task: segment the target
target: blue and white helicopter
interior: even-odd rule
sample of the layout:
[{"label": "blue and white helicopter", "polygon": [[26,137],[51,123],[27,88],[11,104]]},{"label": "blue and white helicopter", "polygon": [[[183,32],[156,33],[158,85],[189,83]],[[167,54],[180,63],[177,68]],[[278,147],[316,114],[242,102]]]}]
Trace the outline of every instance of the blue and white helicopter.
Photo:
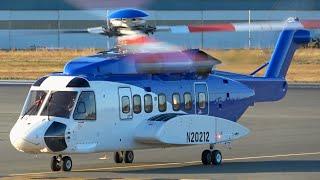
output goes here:
[{"label": "blue and white helicopter", "polygon": [[[263,22],[253,23],[249,25],[245,23],[202,25],[190,26],[158,27],[147,25],[143,18],[147,16],[145,12],[134,9],[125,9],[111,13],[106,27],[89,28],[86,32],[101,34],[118,38],[118,43],[113,49],[90,56],[73,59],[65,65],[63,72],[48,75],[39,79],[32,85],[19,118],[10,132],[10,140],[13,146],[19,151],[27,153],[52,153],[51,166],[52,171],[70,171],[72,167],[72,159],[67,155],[81,153],[114,152],[114,162],[119,163],[132,163],[134,159],[133,150],[144,149],[207,144],[209,148],[202,152],[201,159],[204,165],[212,164],[217,165],[222,164],[222,156],[220,150],[214,149],[215,144],[226,143],[245,136],[249,133],[248,129],[236,122],[249,107],[260,102],[278,101],[286,95],[288,85],[285,78],[293,56],[296,49],[310,41],[310,32],[306,29],[314,29],[320,27],[319,23],[315,21],[300,21],[296,18],[290,18],[284,22]],[[249,29],[253,31],[274,30],[282,30],[269,62],[260,67],[250,75],[245,75],[215,70],[218,60],[198,49],[185,50],[179,47],[152,39],[148,34],[160,31],[170,31],[176,33],[215,31],[244,31]],[[265,75],[261,77],[255,76],[257,72],[266,67]]]}]

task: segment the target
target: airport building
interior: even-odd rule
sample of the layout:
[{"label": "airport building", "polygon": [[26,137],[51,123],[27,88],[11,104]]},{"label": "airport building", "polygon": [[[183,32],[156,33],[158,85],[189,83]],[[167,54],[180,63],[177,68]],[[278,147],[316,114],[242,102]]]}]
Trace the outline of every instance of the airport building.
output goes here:
[{"label": "airport building", "polygon": [[[186,1],[180,0],[156,0],[152,1],[148,0],[134,0],[130,1],[116,0],[103,1],[99,0],[26,0],[22,1],[18,0],[2,0],[0,3],[0,49],[16,49],[40,47],[57,48],[108,48],[114,43],[114,39],[92,34],[65,34],[60,32],[63,30],[75,30],[104,25],[107,14],[119,8],[133,7],[145,10],[149,13],[148,23],[159,25],[205,24],[210,23],[233,22],[257,21],[272,20],[283,20],[293,16],[303,19],[320,19],[320,3],[316,0],[244,0],[240,1],[226,0],[222,1],[202,0],[190,0]],[[153,34],[158,39],[190,48],[194,47],[213,48],[268,48],[273,47],[279,32],[241,32],[234,33],[228,32],[185,34],[172,34],[164,32]],[[318,30],[313,33],[319,33]]]}]

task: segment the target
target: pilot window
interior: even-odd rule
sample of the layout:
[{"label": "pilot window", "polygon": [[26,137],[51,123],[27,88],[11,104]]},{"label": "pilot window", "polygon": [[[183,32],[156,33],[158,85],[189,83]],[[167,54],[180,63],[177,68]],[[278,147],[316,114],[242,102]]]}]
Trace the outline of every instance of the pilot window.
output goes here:
[{"label": "pilot window", "polygon": [[95,96],[94,92],[90,91],[85,91],[81,93],[78,99],[78,101],[73,116],[75,120],[95,120],[96,118],[96,107]]},{"label": "pilot window", "polygon": [[121,98],[122,104],[122,112],[126,114],[130,112],[130,100],[128,96],[124,96]]},{"label": "pilot window", "polygon": [[185,93],[184,96],[184,106],[185,110],[191,110],[192,108],[192,97],[190,93]]},{"label": "pilot window", "polygon": [[141,112],[141,99],[140,95],[134,95],[133,98],[133,109],[134,113],[138,114],[139,113]]},{"label": "pilot window", "polygon": [[178,111],[180,108],[180,95],[178,93],[174,93],[172,97],[172,103],[173,109],[174,111]]},{"label": "pilot window", "polygon": [[206,94],[203,92],[199,93],[198,94],[198,104],[200,109],[205,109],[206,107]]},{"label": "pilot window", "polygon": [[43,110],[42,111],[41,115],[46,116],[52,116],[65,118],[69,118],[74,106],[77,95],[77,92],[75,91],[52,91],[49,97]]},{"label": "pilot window", "polygon": [[152,96],[148,94],[144,96],[144,108],[146,113],[148,113],[152,112],[153,108]]},{"label": "pilot window", "polygon": [[166,98],[165,94],[159,94],[158,97],[158,107],[160,112],[162,112],[166,111],[167,107]]},{"label": "pilot window", "polygon": [[37,115],[37,114],[41,107],[43,103],[48,92],[46,91],[35,91],[33,90],[29,93],[26,104],[23,111],[23,116],[26,115]]}]

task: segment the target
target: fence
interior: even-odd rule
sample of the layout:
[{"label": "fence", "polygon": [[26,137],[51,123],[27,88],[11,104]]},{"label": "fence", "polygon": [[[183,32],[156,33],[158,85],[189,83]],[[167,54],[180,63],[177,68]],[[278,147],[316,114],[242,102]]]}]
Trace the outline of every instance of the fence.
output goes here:
[{"label": "fence", "polygon": [[[0,49],[21,49],[35,47],[62,48],[108,48],[114,43],[114,39],[110,39],[102,36],[89,34],[64,34],[60,31],[67,29],[84,29],[88,27],[100,26],[105,23],[107,10],[30,10],[26,11],[20,10],[2,10],[0,13]],[[147,19],[148,23],[159,25],[201,24],[227,22],[274,20],[284,20],[291,16],[295,16],[301,19],[320,19],[320,11],[292,11],[270,10],[259,10],[253,11],[239,10],[235,11],[225,10],[213,11],[147,11],[150,15]],[[220,48],[224,49],[233,48],[268,48],[273,47],[279,32],[240,32],[236,33],[228,32],[184,34],[172,34],[164,32],[160,32],[153,35],[157,39],[190,48],[202,47],[203,48]]]}]

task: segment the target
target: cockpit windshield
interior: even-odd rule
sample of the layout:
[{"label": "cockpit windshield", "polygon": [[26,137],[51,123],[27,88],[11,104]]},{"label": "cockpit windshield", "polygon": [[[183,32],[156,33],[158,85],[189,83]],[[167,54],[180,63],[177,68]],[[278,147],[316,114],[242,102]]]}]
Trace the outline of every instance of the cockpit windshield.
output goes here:
[{"label": "cockpit windshield", "polygon": [[52,91],[50,94],[50,95],[41,114],[41,115],[46,116],[52,116],[65,118],[69,118],[74,106],[77,95],[77,92],[73,91]]},{"label": "cockpit windshield", "polygon": [[29,98],[28,96],[27,101],[23,112],[23,116],[28,115],[37,115],[37,114],[41,107],[43,103],[48,92],[49,91],[36,91],[32,90],[29,94]]}]

